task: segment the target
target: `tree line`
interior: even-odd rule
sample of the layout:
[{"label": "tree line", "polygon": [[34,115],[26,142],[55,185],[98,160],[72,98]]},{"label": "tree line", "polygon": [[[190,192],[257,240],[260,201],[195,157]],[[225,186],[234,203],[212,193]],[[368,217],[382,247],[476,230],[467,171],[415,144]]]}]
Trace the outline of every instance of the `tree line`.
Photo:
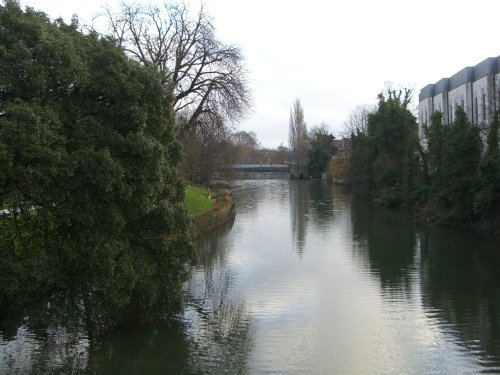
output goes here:
[{"label": "tree line", "polygon": [[241,130],[233,132],[230,131],[201,134],[197,137],[191,137],[184,140],[184,145],[190,151],[185,153],[185,157],[182,164],[182,171],[185,177],[190,181],[197,184],[208,185],[217,177],[230,177],[230,166],[237,164],[270,163],[287,163],[287,148],[281,145],[273,149],[263,147],[260,143],[255,132]]},{"label": "tree line", "polygon": [[186,145],[190,151],[186,153],[183,168],[184,174],[189,180],[202,184],[208,184],[214,176],[230,175],[229,166],[236,164],[271,163],[290,163],[298,164],[304,167],[309,177],[318,179],[326,172],[330,159],[336,153],[335,137],[331,132],[328,125],[324,123],[314,126],[309,131],[305,121],[304,110],[298,97],[294,102],[290,111],[289,126],[289,135],[288,148],[282,144],[273,149],[262,147],[255,133],[251,131],[238,131],[234,132],[230,130],[202,133],[197,137],[191,137]]},{"label": "tree line", "polygon": [[479,127],[471,124],[463,108],[457,107],[454,123],[443,125],[441,112],[434,113],[429,124],[423,124],[424,137],[421,143],[418,134],[418,125],[415,117],[410,110],[411,90],[404,90],[389,90],[384,94],[380,94],[377,108],[367,115],[366,126],[353,127],[350,166],[351,183],[356,191],[372,197],[375,202],[386,207],[394,207],[403,206],[411,208],[421,219],[442,225],[474,227],[498,233],[500,205],[500,157],[498,145],[499,118],[497,113],[487,131],[486,141],[482,139]]},{"label": "tree line", "polygon": [[242,55],[238,48],[217,41],[211,20],[201,9],[193,18],[184,5],[166,4],[162,7],[123,5],[118,12],[107,11],[110,33],[101,33],[93,29],[83,32],[76,16],[69,25],[61,20],[52,21],[43,13],[30,8],[23,11],[16,0],[6,0],[0,7],[0,319],[35,302],[64,311],[68,305],[78,308],[82,320],[107,325],[129,320],[160,318],[174,313],[181,307],[182,289],[192,252],[188,231],[189,220],[184,203],[184,181],[181,171],[185,156],[196,151],[190,144],[209,135],[228,133],[232,122],[243,116],[250,104]]},{"label": "tree line", "polygon": [[304,110],[298,97],[294,102],[290,111],[289,128],[289,147],[292,153],[292,156],[290,161],[298,165],[305,166],[309,177],[317,179],[322,178],[322,174],[326,172],[330,160],[332,156],[336,152],[335,137],[330,131],[327,123],[322,123],[313,127],[309,132],[305,121]]}]

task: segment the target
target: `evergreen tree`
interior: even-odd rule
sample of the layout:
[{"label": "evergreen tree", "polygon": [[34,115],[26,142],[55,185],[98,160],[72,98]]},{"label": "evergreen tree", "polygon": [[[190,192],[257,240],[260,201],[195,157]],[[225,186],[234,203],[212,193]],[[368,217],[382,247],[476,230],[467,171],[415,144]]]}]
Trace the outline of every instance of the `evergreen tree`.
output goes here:
[{"label": "evergreen tree", "polygon": [[432,197],[440,197],[442,188],[444,184],[443,166],[444,162],[444,152],[447,139],[447,133],[448,127],[442,124],[443,113],[439,112],[434,112],[431,117],[431,121],[430,125],[424,125],[424,129],[427,145],[426,155],[428,176],[427,177],[428,188]]},{"label": "evergreen tree", "polygon": [[455,122],[445,129],[445,139],[443,152],[442,175],[442,185],[438,188],[440,192],[440,197],[439,201],[443,214],[442,219],[446,222],[452,222],[461,225],[471,221],[474,215],[473,208],[473,202],[475,194],[479,186],[479,166],[482,144],[479,134],[479,128],[471,124],[468,120],[467,115],[461,107],[458,107],[455,116]]},{"label": "evergreen tree", "polygon": [[3,230],[0,239],[0,306],[4,309],[13,303],[47,294],[49,298],[70,289],[77,303],[82,303],[86,317],[112,322],[143,317],[162,316],[179,306],[185,263],[189,258],[190,250],[186,232],[188,220],[183,203],[184,189],[178,170],[182,154],[174,135],[174,127],[168,89],[156,71],[132,61],[113,43],[94,34],[84,35],[77,30],[77,24],[66,25],[60,20],[52,24],[44,14],[29,9],[24,13],[15,1],[8,0],[0,10],[0,208],[8,210],[0,219]]},{"label": "evergreen tree", "polygon": [[368,135],[370,139],[370,156],[368,161],[371,165],[371,177],[374,183],[373,192],[375,199],[385,206],[397,206],[405,203],[405,197],[409,197],[414,185],[414,173],[415,167],[417,126],[415,118],[408,108],[411,98],[411,90],[399,91],[389,90],[387,96],[379,95],[378,110],[368,116]]},{"label": "evergreen tree", "polygon": [[488,134],[487,143],[487,149],[480,164],[480,179],[481,187],[474,200],[474,212],[480,215],[485,219],[493,222],[498,219],[500,212],[500,162],[499,139],[498,135],[500,122],[498,111],[494,116],[494,118]]},{"label": "evergreen tree", "polygon": [[372,155],[371,138],[365,133],[358,132],[355,136],[355,134],[351,134],[352,143],[351,147],[350,168],[351,180],[354,191],[363,195],[370,195],[372,192],[374,183],[372,177]]},{"label": "evergreen tree", "polygon": [[329,132],[326,123],[312,128],[309,134],[309,143],[310,147],[308,151],[308,174],[314,178],[321,178],[322,174],[326,171],[328,163],[335,150],[334,141],[335,137]]}]

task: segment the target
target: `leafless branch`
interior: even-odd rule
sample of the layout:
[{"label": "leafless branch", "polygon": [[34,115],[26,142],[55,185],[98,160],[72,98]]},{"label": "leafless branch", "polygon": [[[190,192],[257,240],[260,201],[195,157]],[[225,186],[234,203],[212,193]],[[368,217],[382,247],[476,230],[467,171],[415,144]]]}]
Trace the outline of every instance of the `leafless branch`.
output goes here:
[{"label": "leafless branch", "polygon": [[108,8],[105,14],[108,21],[109,31],[130,56],[144,64],[152,64],[172,82],[173,105],[177,116],[181,114],[185,120],[180,128],[180,132],[188,132],[197,127],[217,127],[236,122],[248,113],[251,102],[243,56],[239,48],[233,45],[227,45],[218,40],[215,36],[212,20],[204,11],[203,6],[193,18],[184,4],[165,3],[163,7],[147,6],[123,2],[118,12],[113,12]]}]

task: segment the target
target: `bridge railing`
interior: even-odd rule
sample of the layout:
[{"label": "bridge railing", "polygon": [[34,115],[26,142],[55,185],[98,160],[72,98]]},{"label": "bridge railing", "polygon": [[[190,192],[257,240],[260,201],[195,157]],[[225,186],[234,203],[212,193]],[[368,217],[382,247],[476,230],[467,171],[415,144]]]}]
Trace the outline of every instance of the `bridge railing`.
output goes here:
[{"label": "bridge railing", "polygon": [[281,163],[279,164],[264,163],[260,164],[236,164],[231,166],[230,169],[234,171],[247,172],[290,172],[290,165]]}]

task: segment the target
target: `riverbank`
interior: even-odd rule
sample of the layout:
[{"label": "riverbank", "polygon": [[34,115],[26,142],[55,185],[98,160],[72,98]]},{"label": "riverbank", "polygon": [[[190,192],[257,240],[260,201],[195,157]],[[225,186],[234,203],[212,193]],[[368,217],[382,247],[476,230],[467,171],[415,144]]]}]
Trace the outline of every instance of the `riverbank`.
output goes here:
[{"label": "riverbank", "polygon": [[[439,228],[466,230],[466,231],[486,237],[500,239],[500,217],[494,213],[500,212],[500,201],[497,200],[490,209],[490,214],[463,222],[453,218],[451,213],[439,208],[437,204],[426,200],[412,203],[410,206],[406,205],[396,206],[407,210],[413,219],[418,223]],[[334,159],[330,164],[327,175],[328,181],[336,185],[346,189],[361,197],[370,201],[370,204],[389,210],[395,208],[383,204],[379,201],[372,198],[368,192],[363,190],[358,187],[353,187],[347,174],[344,174],[343,169],[339,167],[343,162]]]},{"label": "riverbank", "polygon": [[[419,223],[436,227],[451,229],[465,230],[482,236],[500,239],[500,217],[494,214],[486,215],[479,219],[462,222],[448,218],[450,214],[443,210],[438,208],[436,204],[432,204],[432,202],[425,202],[419,205],[415,205],[409,209],[410,212],[415,221]],[[491,209],[492,212],[500,212],[499,202],[496,208]]]},{"label": "riverbank", "polygon": [[187,185],[185,191],[185,203],[188,210],[189,215],[192,217],[199,215],[211,210],[213,207],[216,199],[212,199],[210,189],[206,187],[193,185]]},{"label": "riverbank", "polygon": [[209,193],[208,197],[213,203],[210,209],[192,216],[192,221],[190,227],[190,232],[193,237],[196,237],[203,233],[205,233],[227,223],[233,218],[235,213],[231,190],[226,187],[217,187],[212,190],[207,189]]}]

